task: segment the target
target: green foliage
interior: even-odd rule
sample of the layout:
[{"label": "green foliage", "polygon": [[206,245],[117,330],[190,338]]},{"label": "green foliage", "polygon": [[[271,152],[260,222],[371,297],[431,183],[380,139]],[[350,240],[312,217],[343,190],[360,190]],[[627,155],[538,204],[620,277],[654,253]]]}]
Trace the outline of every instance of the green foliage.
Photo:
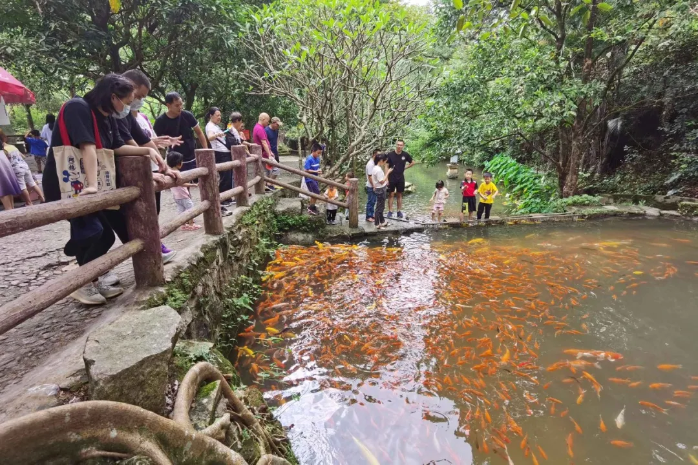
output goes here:
[{"label": "green foliage", "polygon": [[575,206],[601,206],[601,198],[597,196],[591,196],[586,194],[584,195],[578,195],[556,200],[556,204],[562,207]]},{"label": "green foliage", "polygon": [[546,213],[552,211],[552,200],[555,196],[555,187],[551,184],[546,176],[538,173],[507,155],[499,155],[485,164],[486,170],[492,172],[496,182],[501,182],[507,189],[509,198],[513,200],[516,207],[516,213],[522,214],[539,213]]},{"label": "green foliage", "polygon": [[289,231],[310,232],[314,232],[317,228],[316,223],[311,220],[308,216],[302,215],[277,215],[276,220],[276,227],[278,232],[281,233]]}]

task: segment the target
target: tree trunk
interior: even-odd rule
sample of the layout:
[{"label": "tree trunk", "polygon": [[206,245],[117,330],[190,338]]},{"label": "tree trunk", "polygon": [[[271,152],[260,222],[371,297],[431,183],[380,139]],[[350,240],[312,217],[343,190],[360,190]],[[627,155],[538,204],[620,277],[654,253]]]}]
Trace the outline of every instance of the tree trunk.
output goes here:
[{"label": "tree trunk", "polygon": [[27,121],[28,125],[31,130],[35,129],[35,127],[33,117],[31,111],[31,106],[30,104],[26,104],[24,105],[27,115]]}]

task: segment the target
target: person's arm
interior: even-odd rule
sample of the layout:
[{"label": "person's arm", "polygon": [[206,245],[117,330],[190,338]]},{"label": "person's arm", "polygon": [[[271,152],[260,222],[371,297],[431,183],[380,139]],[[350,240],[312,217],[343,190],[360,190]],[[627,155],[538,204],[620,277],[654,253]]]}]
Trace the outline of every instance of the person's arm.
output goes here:
[{"label": "person's arm", "polygon": [[82,157],[85,170],[85,176],[86,184],[85,188],[81,191],[80,195],[88,195],[98,193],[97,184],[98,186],[97,176],[98,164],[97,160],[96,145],[93,143],[81,143],[79,147],[81,152]]},{"label": "person's arm", "polygon": [[218,132],[211,131],[207,131],[207,135],[208,141],[212,142],[213,141],[218,138],[226,136],[225,135],[225,133],[219,130]]},{"label": "person's arm", "polygon": [[429,201],[430,203],[434,201],[437,191],[435,190],[432,196]]},{"label": "person's arm", "polygon": [[208,147],[206,138],[203,132],[200,127],[200,126],[196,125],[193,129],[196,134],[200,144],[204,148]]},{"label": "person's arm", "polygon": [[274,158],[274,156],[272,152],[271,151],[270,146],[268,140],[262,140],[261,142],[264,150],[270,158]]},{"label": "person's arm", "polygon": [[450,194],[448,190],[445,188],[444,187],[445,193],[445,198],[449,198]]},{"label": "person's arm", "polygon": [[492,196],[492,200],[494,200],[499,193],[499,192],[496,186],[494,186],[494,194]]}]

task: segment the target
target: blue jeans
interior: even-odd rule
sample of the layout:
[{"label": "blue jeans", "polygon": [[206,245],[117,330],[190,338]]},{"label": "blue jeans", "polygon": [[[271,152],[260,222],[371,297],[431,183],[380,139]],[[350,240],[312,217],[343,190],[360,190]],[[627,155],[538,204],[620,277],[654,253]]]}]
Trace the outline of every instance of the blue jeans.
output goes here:
[{"label": "blue jeans", "polygon": [[368,196],[366,207],[366,221],[370,218],[375,218],[375,211],[374,211],[376,203],[377,198],[373,188],[371,187],[366,187],[366,191]]}]

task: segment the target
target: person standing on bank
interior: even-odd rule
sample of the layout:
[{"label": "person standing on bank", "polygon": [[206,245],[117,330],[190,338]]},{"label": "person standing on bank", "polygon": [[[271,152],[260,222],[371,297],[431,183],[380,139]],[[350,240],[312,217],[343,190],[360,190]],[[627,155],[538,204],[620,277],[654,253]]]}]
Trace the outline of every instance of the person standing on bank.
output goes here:
[{"label": "person standing on bank", "polygon": [[279,129],[283,124],[279,117],[273,117],[269,125],[265,129],[271,150],[277,163],[281,162],[280,161],[278,150],[278,145]]},{"label": "person standing on bank", "polygon": [[[258,123],[254,126],[252,135],[253,143],[262,146],[262,154],[263,158],[276,160],[272,152],[265,128],[269,125],[270,120],[269,115],[265,113],[261,113],[258,119]],[[279,176],[279,168],[266,164],[265,166],[266,176],[275,179]],[[272,191],[276,190],[274,186],[270,184],[267,184],[267,190]]]},{"label": "person standing on bank", "polygon": [[[138,112],[142,107],[151,87],[150,81],[144,73],[136,69],[132,69],[121,75],[130,80],[135,88],[134,99],[131,103],[129,115],[118,121],[120,135],[125,144],[138,147],[147,147],[152,149],[151,168],[154,181],[160,183],[165,181],[165,177],[170,177],[175,180],[179,179],[179,173],[170,169],[159,153],[159,147],[171,147],[181,144],[181,138],[172,138],[168,136],[156,137],[152,131],[146,117],[148,131],[144,130],[143,119]],[[163,264],[169,263],[177,253],[161,243],[161,250],[163,258]],[[157,214],[159,215],[161,207],[161,192],[155,192]]]},{"label": "person standing on bank", "polygon": [[[57,129],[63,124],[69,140],[63,140],[60,130],[53,130],[51,145],[48,154],[43,179],[44,192],[48,202],[61,200],[61,192],[53,148],[68,145],[78,148],[82,154],[85,170],[86,185],[80,196],[97,193],[97,151],[95,131],[99,134],[103,148],[113,150],[116,156],[144,156],[154,158],[150,148],[125,145],[119,134],[117,119],[125,118],[130,112],[129,106],[134,98],[134,86],[128,79],[116,74],[108,74],[96,83],[95,87],[82,98],[76,96],[64,104]],[[129,241],[122,210],[103,210],[70,220],[70,239],[63,250],[66,255],[76,257],[79,266],[83,266],[107,253],[115,241],[115,232],[124,243]],[[106,303],[106,299],[120,295],[124,290],[108,283],[119,281],[112,271],[72,293],[72,297],[85,304],[97,305]]]},{"label": "person standing on bank", "polygon": [[366,182],[367,202],[366,207],[366,222],[375,222],[375,210],[376,200],[375,187],[373,183],[373,176],[372,178],[373,171],[376,165],[375,162],[376,158],[379,153],[379,149],[374,149],[372,156],[370,157],[365,169],[366,177],[367,181]]},{"label": "person standing on bank", "polygon": [[[211,147],[214,151],[216,163],[222,163],[232,161],[232,155],[231,151],[226,145],[226,134],[219,126],[222,118],[220,109],[216,107],[210,107],[205,118],[207,122],[205,129],[207,138]],[[233,170],[218,172],[219,180],[219,192],[221,193],[233,189]],[[232,215],[225,207],[232,205],[233,200],[228,200],[221,204],[221,210],[224,215]]]},{"label": "person standing on bank", "polygon": [[165,102],[167,107],[167,111],[158,117],[154,125],[154,130],[158,136],[169,136],[175,138],[181,137],[182,143],[176,150],[184,156],[184,162],[181,171],[185,171],[196,168],[195,151],[196,147],[195,134],[198,139],[201,147],[206,148],[208,145],[204,134],[200,127],[198,122],[192,113],[183,109],[183,102],[180,95],[176,92],[170,92],[165,97]]},{"label": "person standing on bank", "polygon": [[[45,119],[46,124],[43,127],[41,131],[40,136],[49,146],[51,142],[53,129],[55,125],[55,115],[48,113]],[[45,163],[46,157],[35,157],[35,161],[37,165],[37,169],[38,173],[42,173],[42,167]]]},{"label": "person standing on bank", "polygon": [[392,218],[393,197],[397,194],[397,218],[403,218],[402,207],[402,199],[405,188],[405,182],[404,171],[414,166],[414,161],[408,152],[404,151],[405,142],[398,138],[395,150],[387,154],[388,160],[388,166],[393,169],[388,180],[388,186],[387,190],[388,196],[388,210],[387,217]]}]

